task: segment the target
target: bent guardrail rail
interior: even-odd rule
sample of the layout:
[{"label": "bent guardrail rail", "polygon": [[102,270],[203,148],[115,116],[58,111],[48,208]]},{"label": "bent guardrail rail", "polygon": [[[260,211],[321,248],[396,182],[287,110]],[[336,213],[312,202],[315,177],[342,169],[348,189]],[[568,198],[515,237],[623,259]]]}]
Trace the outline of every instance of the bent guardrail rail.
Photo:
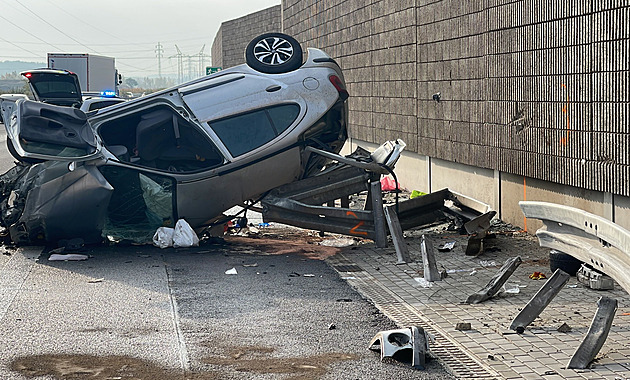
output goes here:
[{"label": "bent guardrail rail", "polygon": [[630,294],[630,231],[604,218],[576,208],[552,203],[531,201],[522,201],[518,203],[526,217],[542,220],[544,226],[536,232],[540,245],[566,253],[588,264],[611,277]]}]

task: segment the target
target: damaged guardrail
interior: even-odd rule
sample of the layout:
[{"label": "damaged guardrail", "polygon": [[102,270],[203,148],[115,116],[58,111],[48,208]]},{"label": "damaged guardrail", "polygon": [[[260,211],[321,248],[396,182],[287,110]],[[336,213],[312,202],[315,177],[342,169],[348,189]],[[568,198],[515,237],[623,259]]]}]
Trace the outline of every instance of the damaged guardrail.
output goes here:
[{"label": "damaged guardrail", "polygon": [[604,218],[573,207],[544,202],[522,201],[519,204],[524,214],[528,218],[540,219],[545,225],[536,232],[540,245],[566,253],[588,264],[611,277],[623,288],[630,293],[630,240],[630,231]]}]

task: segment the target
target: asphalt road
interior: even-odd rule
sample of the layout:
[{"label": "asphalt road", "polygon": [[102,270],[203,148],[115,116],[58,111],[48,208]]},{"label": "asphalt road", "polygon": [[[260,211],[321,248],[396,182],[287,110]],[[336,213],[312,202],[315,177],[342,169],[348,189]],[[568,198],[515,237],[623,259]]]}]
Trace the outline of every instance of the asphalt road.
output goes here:
[{"label": "asphalt road", "polygon": [[[0,248],[0,379],[17,379],[252,379],[451,379],[437,363],[429,362],[425,371],[413,370],[410,365],[388,360],[381,362],[378,353],[367,350],[367,344],[378,331],[397,328],[367,301],[363,299],[323,261],[306,257],[303,252],[318,252],[319,246],[287,250],[284,242],[262,248],[242,242],[203,245],[197,248],[161,250],[151,246],[90,246],[84,253],[90,256],[86,261],[48,261],[50,254],[45,247]],[[0,150],[0,167],[3,173],[13,165],[6,148]],[[5,139],[4,127],[0,126],[1,139]],[[234,267],[236,275],[225,274]]]}]

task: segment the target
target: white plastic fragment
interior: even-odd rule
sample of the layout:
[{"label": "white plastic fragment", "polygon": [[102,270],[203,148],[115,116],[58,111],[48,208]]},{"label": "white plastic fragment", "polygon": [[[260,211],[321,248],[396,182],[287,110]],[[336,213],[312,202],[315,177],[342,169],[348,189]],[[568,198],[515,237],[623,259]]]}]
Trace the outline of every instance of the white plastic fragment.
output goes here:
[{"label": "white plastic fragment", "polygon": [[48,261],[80,261],[87,260],[88,256],[87,255],[79,254],[52,254],[48,259]]},{"label": "white plastic fragment", "polygon": [[174,229],[169,227],[159,227],[156,231],[153,237],[153,244],[158,247],[163,249],[169,247],[173,245],[173,239]]},{"label": "white plastic fragment", "polygon": [[428,281],[421,277],[418,277],[413,279],[417,282],[418,282],[419,285],[424,288],[429,288],[433,286],[433,283],[429,281]]},{"label": "white plastic fragment", "polygon": [[236,275],[238,274],[236,268],[232,268],[226,271],[225,272],[226,275]]},{"label": "white plastic fragment", "polygon": [[175,248],[197,246],[199,245],[199,239],[194,231],[190,225],[183,219],[179,219],[175,226],[175,230],[173,236],[173,247]]},{"label": "white plastic fragment", "polygon": [[321,241],[319,245],[331,247],[341,248],[351,246],[355,244],[355,240],[351,238],[332,238],[334,239],[329,239]]}]

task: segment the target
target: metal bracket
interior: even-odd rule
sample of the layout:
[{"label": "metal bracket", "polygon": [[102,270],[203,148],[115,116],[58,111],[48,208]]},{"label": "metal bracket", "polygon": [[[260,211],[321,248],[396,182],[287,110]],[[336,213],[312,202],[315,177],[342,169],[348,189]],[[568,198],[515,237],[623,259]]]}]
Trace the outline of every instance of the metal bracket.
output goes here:
[{"label": "metal bracket", "polygon": [[468,304],[475,304],[480,303],[490,298],[497,293],[502,286],[522,262],[521,257],[514,257],[516,258],[508,259],[499,271],[482,290],[469,296],[465,302]]},{"label": "metal bracket", "polygon": [[537,318],[570,279],[570,275],[560,269],[557,269],[553,274],[545,283],[528,303],[514,319],[509,328],[516,331],[522,330],[521,331]]},{"label": "metal bracket", "polygon": [[586,369],[598,353],[606,340],[612,324],[617,307],[617,300],[606,297],[601,297],[598,301],[598,309],[593,319],[590,327],[584,339],[571,358],[567,368],[574,369]]},{"label": "metal bracket", "polygon": [[424,331],[421,327],[412,326],[412,327],[403,329],[383,331],[376,334],[369,343],[368,349],[372,350],[376,350],[375,346],[379,346],[381,356],[381,360],[386,357],[389,357],[398,360],[404,360],[405,356],[411,354],[411,361],[413,368],[423,370],[425,367],[426,355],[429,349],[428,340]]}]

